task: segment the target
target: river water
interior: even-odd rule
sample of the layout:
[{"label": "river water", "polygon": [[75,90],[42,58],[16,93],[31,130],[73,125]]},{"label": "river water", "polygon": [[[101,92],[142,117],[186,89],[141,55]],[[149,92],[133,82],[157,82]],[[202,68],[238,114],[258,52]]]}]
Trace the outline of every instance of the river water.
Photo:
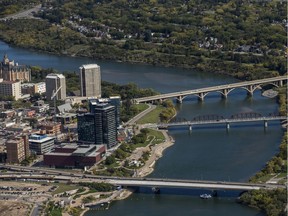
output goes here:
[{"label": "river water", "polygon": [[[268,129],[264,130],[263,123],[245,125],[232,125],[229,131],[222,127],[193,128],[191,133],[187,128],[177,129],[172,129],[168,132],[175,140],[175,144],[164,152],[164,156],[156,163],[155,170],[149,177],[229,181],[245,181],[263,167],[268,160],[277,152],[283,133],[279,123],[269,123]],[[154,89],[163,93],[185,90],[222,84],[237,82],[235,79],[223,76],[176,68],[169,68],[104,61],[99,61],[83,58],[67,57],[44,54],[8,46],[6,43],[0,42],[0,55],[8,54],[9,59],[21,64],[38,65],[44,68],[54,68],[59,71],[77,71],[82,64],[93,63],[100,65],[103,80],[123,84],[133,82],[141,87]],[[220,197],[209,200],[202,200],[193,192],[177,190],[172,192],[168,190],[155,196],[149,190],[136,193],[122,201],[113,202],[109,210],[105,211],[89,211],[84,216],[99,215],[127,215],[131,216],[152,215],[163,215],[167,216],[182,215],[212,216],[217,215],[237,215],[246,216],[263,215],[259,211],[237,204],[234,197]],[[199,102],[196,97],[187,98],[183,104],[177,106],[178,112],[177,118],[184,118],[188,120],[200,115],[216,114],[228,117],[233,114],[245,112],[256,112],[264,115],[272,112],[276,112],[278,107],[275,100],[263,97],[257,90],[252,98],[247,97],[245,90],[236,90],[231,92],[226,100],[221,99],[219,94],[209,94],[203,102]]]}]

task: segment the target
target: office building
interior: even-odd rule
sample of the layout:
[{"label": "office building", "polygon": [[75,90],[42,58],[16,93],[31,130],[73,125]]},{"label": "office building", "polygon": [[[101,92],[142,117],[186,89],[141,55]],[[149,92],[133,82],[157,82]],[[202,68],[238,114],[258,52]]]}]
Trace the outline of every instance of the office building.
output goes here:
[{"label": "office building", "polygon": [[24,135],[22,136],[13,138],[6,141],[7,160],[5,161],[8,163],[20,163],[25,159],[30,156],[30,153],[28,140],[28,136]]},{"label": "office building", "polygon": [[78,142],[101,144],[106,144],[108,149],[111,148],[117,144],[117,131],[115,111],[115,107],[106,103],[98,104],[94,106],[93,113],[82,114],[77,116],[78,122],[77,128],[78,132]]},{"label": "office building", "polygon": [[39,155],[44,154],[50,152],[51,152],[54,147],[54,143],[55,139],[54,137],[48,137],[47,135],[32,134],[29,138],[29,145],[31,152],[33,152]]},{"label": "office building", "polygon": [[51,97],[55,94],[53,93],[57,92],[56,96],[56,100],[65,100],[66,98],[66,85],[65,76],[62,74],[58,74],[54,73],[52,74],[48,74],[46,77],[45,84],[46,82],[46,94],[47,100],[51,100]]},{"label": "office building", "polygon": [[119,127],[120,123],[120,116],[121,104],[121,100],[120,96],[112,96],[108,98],[90,99],[89,100],[89,111],[92,113],[94,113],[95,106],[96,108],[98,104],[107,104],[107,103],[114,106],[115,108],[116,126]]},{"label": "office building", "polygon": [[77,168],[91,167],[102,159],[106,152],[106,150],[105,145],[79,145],[75,143],[65,143],[58,146],[56,147],[53,152],[48,153],[44,154],[44,164],[47,166],[54,167]]},{"label": "office building", "polygon": [[82,65],[80,68],[80,76],[81,92],[81,96],[90,97],[97,97],[97,98],[101,97],[101,79],[100,66],[99,66],[96,64],[89,64],[85,65]]},{"label": "office building", "polygon": [[19,82],[27,81],[31,81],[31,70],[28,66],[24,65],[18,65],[18,63],[15,63],[14,60],[12,61],[9,60],[7,55],[4,55],[3,61],[1,62],[0,63],[0,78],[1,78],[6,81],[21,81]]},{"label": "office building", "polygon": [[12,96],[17,100],[21,98],[21,82],[19,81],[5,81],[2,79],[0,79],[0,96]]}]

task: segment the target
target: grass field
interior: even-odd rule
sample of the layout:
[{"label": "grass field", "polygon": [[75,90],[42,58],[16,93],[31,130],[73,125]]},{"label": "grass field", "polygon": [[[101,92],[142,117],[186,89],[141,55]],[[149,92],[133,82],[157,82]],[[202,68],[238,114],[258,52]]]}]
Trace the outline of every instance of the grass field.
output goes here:
[{"label": "grass field", "polygon": [[58,186],[58,187],[54,192],[53,190],[52,195],[60,193],[67,191],[73,190],[75,189],[79,189],[80,187],[81,186],[71,185],[60,183],[55,183],[52,185]]},{"label": "grass field", "polygon": [[160,122],[159,114],[165,109],[165,108],[161,106],[157,106],[154,110],[150,112],[142,118],[137,121],[136,123],[139,124],[153,123],[157,123]]}]

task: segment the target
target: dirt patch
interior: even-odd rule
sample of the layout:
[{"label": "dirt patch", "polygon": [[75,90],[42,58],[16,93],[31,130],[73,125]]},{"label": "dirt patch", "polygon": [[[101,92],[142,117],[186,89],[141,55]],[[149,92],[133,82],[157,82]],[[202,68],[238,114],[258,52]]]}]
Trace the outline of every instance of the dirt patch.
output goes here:
[{"label": "dirt patch", "polygon": [[0,206],[0,215],[20,215],[18,216],[27,215],[30,211],[30,206],[27,204],[19,202],[13,201],[2,201],[1,199]]}]

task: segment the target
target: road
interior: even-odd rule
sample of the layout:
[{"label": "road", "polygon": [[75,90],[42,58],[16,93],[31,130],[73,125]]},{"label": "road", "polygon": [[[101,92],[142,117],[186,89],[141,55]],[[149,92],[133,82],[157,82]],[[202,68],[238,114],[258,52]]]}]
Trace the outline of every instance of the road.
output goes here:
[{"label": "road", "polygon": [[[191,180],[173,179],[167,179],[145,178],[137,178],[115,177],[109,177],[90,175],[68,175],[62,172],[62,175],[53,175],[53,180],[69,181],[73,181],[74,183],[85,182],[106,182],[114,185],[131,186],[158,187],[187,188],[198,188],[213,189],[236,190],[251,190],[266,189],[285,188],[285,185],[271,184],[258,184],[238,182],[230,182],[208,181]],[[52,175],[48,176],[47,174],[29,173],[31,174],[20,173],[17,175],[6,173],[0,173],[0,178],[5,179],[9,178],[24,179],[39,179],[43,180],[47,179],[51,179]]]},{"label": "road", "polygon": [[135,123],[144,116],[156,108],[156,105],[154,105],[148,104],[149,107],[145,110],[140,113],[125,123],[125,125],[130,125]]},{"label": "road", "polygon": [[33,16],[34,11],[35,12],[38,12],[41,8],[41,4],[39,4],[32,8],[24,11],[22,11],[18,13],[9,15],[5,17],[0,19],[1,20],[15,19],[30,18],[37,18]]}]

